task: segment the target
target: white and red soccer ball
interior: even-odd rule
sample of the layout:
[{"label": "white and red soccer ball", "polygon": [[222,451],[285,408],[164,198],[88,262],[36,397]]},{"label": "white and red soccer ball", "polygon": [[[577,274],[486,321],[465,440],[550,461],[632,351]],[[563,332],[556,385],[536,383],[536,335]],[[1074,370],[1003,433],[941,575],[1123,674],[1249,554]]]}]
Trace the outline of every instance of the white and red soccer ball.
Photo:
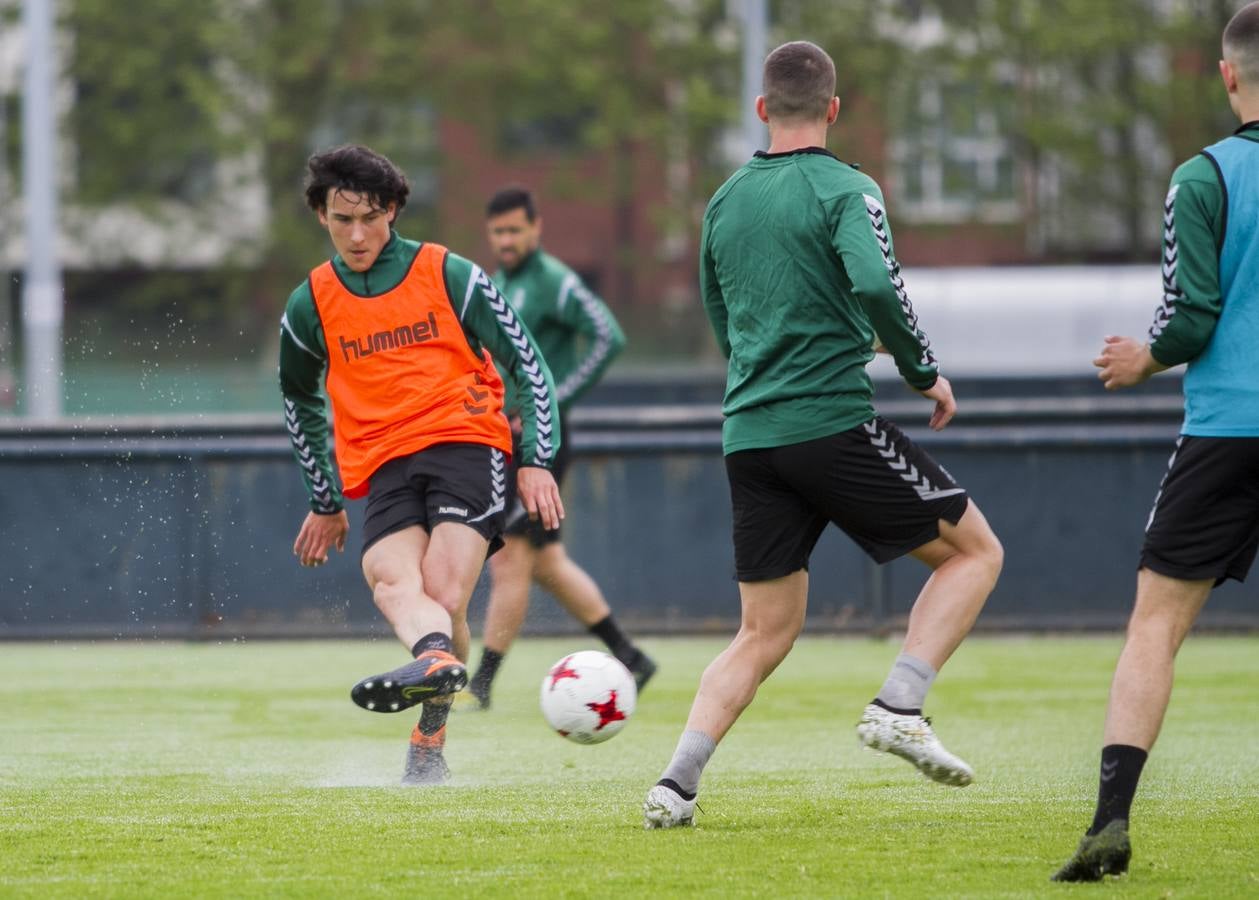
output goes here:
[{"label": "white and red soccer ball", "polygon": [[604,742],[620,732],[634,712],[637,692],[633,676],[621,662],[606,653],[591,650],[577,652],[564,657],[553,666],[543,680],[540,697],[541,710],[548,724],[562,736],[577,743],[590,744]]}]

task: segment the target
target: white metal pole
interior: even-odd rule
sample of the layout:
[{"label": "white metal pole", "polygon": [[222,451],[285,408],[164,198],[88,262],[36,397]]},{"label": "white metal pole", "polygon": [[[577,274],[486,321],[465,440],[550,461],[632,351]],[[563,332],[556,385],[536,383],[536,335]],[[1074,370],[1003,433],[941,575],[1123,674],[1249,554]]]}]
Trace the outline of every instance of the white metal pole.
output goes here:
[{"label": "white metal pole", "polygon": [[26,237],[26,260],[22,308],[24,340],[24,369],[23,388],[26,414],[33,418],[57,418],[62,413],[62,337],[63,303],[61,274],[58,256],[55,79],[57,71],[54,54],[54,0],[24,0],[23,15],[26,52],[22,124],[24,217]]},{"label": "white metal pole", "polygon": [[742,105],[741,131],[744,144],[744,158],[750,157],[753,151],[767,148],[768,144],[766,127],[757,116],[755,110],[755,100],[761,92],[764,60],[768,52],[767,46],[768,20],[767,0],[740,0],[743,29],[742,56]]}]

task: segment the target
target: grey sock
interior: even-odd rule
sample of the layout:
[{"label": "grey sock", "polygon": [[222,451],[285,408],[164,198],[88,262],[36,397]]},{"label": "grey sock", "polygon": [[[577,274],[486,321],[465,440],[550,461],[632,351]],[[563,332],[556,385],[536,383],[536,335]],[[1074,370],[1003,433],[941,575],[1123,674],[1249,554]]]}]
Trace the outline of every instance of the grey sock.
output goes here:
[{"label": "grey sock", "polygon": [[921,710],[926,695],[937,674],[936,670],[923,660],[903,652],[897,658],[884,684],[877,695],[877,699],[887,706],[898,710]]},{"label": "grey sock", "polygon": [[701,772],[715,750],[717,744],[709,735],[697,730],[687,730],[681,736],[673,757],[661,776],[661,780],[672,780],[684,791],[693,795],[697,793]]}]

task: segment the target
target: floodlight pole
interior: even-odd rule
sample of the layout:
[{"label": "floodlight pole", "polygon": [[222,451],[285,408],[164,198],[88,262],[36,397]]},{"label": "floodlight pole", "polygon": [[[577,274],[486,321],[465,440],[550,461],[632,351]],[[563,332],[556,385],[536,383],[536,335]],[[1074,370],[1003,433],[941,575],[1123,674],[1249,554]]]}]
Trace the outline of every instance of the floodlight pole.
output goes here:
[{"label": "floodlight pole", "polygon": [[743,30],[742,53],[742,104],[741,133],[744,145],[744,160],[756,149],[766,149],[768,145],[766,126],[758,117],[755,110],[755,102],[761,91],[764,58],[767,54],[768,13],[766,0],[736,0]]},{"label": "floodlight pole", "polygon": [[24,214],[27,258],[23,287],[24,379],[25,412],[28,417],[44,419],[60,417],[62,410],[62,333],[63,307],[61,274],[58,257],[57,190],[56,180],[57,152],[54,80],[57,69],[54,59],[54,0],[24,0],[23,17],[26,51],[22,122]]}]

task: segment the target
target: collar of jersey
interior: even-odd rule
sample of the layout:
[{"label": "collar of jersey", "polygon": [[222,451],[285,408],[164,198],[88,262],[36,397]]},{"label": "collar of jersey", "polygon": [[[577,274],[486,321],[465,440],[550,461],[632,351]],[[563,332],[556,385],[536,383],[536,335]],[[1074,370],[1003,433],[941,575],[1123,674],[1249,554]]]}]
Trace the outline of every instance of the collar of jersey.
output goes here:
[{"label": "collar of jersey", "polygon": [[398,286],[406,276],[419,250],[419,245],[403,239],[391,228],[391,236],[371,267],[364,272],[357,272],[350,269],[338,254],[332,260],[334,271],[343,286],[352,293],[361,297],[379,296]]},{"label": "collar of jersey", "polygon": [[770,153],[761,149],[754,153],[754,158],[770,160],[779,159],[801,154],[825,156],[850,166],[855,169],[859,168],[859,164],[847,163],[828,150],[821,147],[812,146],[776,153]]},{"label": "collar of jersey", "polygon": [[1242,135],[1247,132],[1252,131],[1259,131],[1259,120],[1255,120],[1243,124],[1234,131],[1233,135]]},{"label": "collar of jersey", "polygon": [[503,275],[510,278],[516,277],[535,265],[539,264],[542,256],[542,249],[540,244],[536,248],[528,253],[515,268],[510,270],[500,269]]}]

